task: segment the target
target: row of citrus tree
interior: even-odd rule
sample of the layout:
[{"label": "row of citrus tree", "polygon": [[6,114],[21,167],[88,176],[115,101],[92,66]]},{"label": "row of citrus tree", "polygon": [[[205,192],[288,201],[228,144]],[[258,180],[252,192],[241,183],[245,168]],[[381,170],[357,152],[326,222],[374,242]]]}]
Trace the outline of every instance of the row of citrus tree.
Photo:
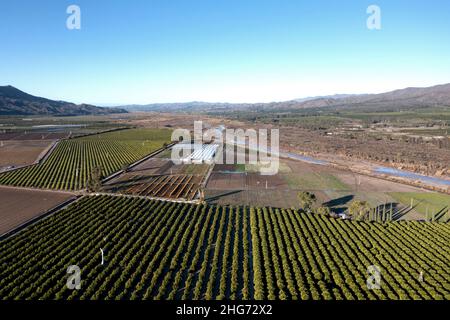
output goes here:
[{"label": "row of citrus tree", "polygon": [[[53,189],[76,190],[86,188],[94,168],[101,168],[102,177],[107,176],[140,159],[159,148],[170,139],[170,132],[166,130],[160,130],[164,133],[155,130],[131,129],[116,132],[101,134],[93,136],[61,141],[53,151],[46,161],[35,165],[0,174],[0,184],[7,185]],[[138,139],[137,133],[141,133]]]},{"label": "row of citrus tree", "polygon": [[[91,196],[82,198],[66,209],[32,226],[13,237],[0,242],[0,299],[254,299],[448,299],[450,292],[448,281],[450,226],[442,223],[394,222],[381,224],[375,222],[340,220],[312,213],[287,209],[199,205],[110,196]],[[69,278],[67,267],[77,265],[81,271],[81,290],[71,290],[66,285]],[[368,271],[368,266],[377,266],[380,271],[380,289],[370,290],[367,285],[371,275]]]}]

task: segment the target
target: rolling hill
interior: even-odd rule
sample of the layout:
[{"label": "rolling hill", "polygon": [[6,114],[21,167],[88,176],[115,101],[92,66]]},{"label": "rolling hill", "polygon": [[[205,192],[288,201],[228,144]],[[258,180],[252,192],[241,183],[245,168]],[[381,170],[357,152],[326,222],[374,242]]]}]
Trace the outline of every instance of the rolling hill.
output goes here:
[{"label": "rolling hill", "polygon": [[437,86],[422,88],[407,88],[379,94],[362,94],[358,95],[342,94],[318,97],[312,97],[281,102],[261,103],[218,103],[198,102],[176,103],[166,103],[143,105],[122,106],[126,109],[134,111],[161,111],[202,112],[206,111],[211,112],[246,111],[271,111],[284,110],[289,111],[305,109],[327,108],[331,109],[342,110],[348,109],[361,111],[411,110],[432,107],[450,107],[450,84],[446,84]]},{"label": "rolling hill", "polygon": [[338,109],[352,109],[376,111],[390,110],[394,109],[399,110],[409,110],[433,107],[450,107],[450,84],[444,84],[431,87],[421,88],[416,88],[412,87],[379,94],[375,94],[357,95],[339,98],[324,98],[307,101],[292,107],[296,108],[327,107]]},{"label": "rolling hill", "polygon": [[126,110],[117,108],[104,108],[86,104],[76,105],[76,104],[64,101],[57,101],[31,95],[20,90],[12,86],[0,86],[0,115],[51,115],[62,116],[85,115],[96,115],[116,113],[126,113]]}]

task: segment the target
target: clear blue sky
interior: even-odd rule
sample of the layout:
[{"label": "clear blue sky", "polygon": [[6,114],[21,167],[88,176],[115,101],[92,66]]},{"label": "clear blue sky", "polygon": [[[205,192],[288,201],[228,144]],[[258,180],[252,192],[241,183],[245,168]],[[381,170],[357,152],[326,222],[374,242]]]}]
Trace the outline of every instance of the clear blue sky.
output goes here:
[{"label": "clear blue sky", "polygon": [[[117,104],[190,101],[194,100],[239,102],[276,101],[326,94],[379,92],[410,86],[425,86],[450,82],[450,2],[446,0],[347,0],[343,1],[261,0],[73,0],[18,0],[10,1],[2,0],[0,4],[0,85],[10,84],[30,93],[55,99],[100,104]],[[375,4],[381,8],[382,30],[367,30],[367,6]],[[81,30],[66,29],[67,8],[72,3],[81,7]]]}]

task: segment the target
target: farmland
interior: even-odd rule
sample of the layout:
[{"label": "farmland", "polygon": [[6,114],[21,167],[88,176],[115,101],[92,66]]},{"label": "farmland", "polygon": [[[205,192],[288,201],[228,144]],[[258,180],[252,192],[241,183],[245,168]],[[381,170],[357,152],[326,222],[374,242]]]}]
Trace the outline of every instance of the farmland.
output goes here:
[{"label": "farmland", "polygon": [[[317,198],[317,205],[325,205],[335,212],[340,213],[344,212],[352,200],[359,200],[366,201],[373,207],[389,203],[395,204],[395,210],[403,214],[395,216],[402,219],[418,220],[426,218],[417,205],[409,210],[409,197],[406,204],[392,195],[400,195],[411,193],[426,196],[430,193],[418,188],[359,174],[344,170],[322,165],[281,158],[279,173],[272,176],[263,176],[258,173],[254,166],[248,165],[216,165],[206,187],[206,200],[212,204],[229,205],[238,205],[269,206],[283,208],[299,207],[297,192],[306,191],[314,193]],[[439,198],[434,204],[441,209],[446,205],[439,206]]]},{"label": "farmland", "polygon": [[37,163],[56,142],[60,140],[104,132],[111,130],[122,129],[129,127],[129,126],[111,122],[111,119],[99,116],[61,117],[56,118],[52,117],[0,117],[0,172],[7,170],[31,165]]},{"label": "farmland", "polygon": [[111,120],[115,117],[111,115],[109,116],[69,116],[65,117],[37,116],[30,117],[0,116],[0,129],[3,134],[17,135],[24,139],[30,140],[31,135],[37,136],[32,139],[42,139],[42,135],[46,139],[60,139],[69,136],[75,137],[77,136],[96,133],[114,129],[131,127],[126,125],[115,123]]},{"label": "farmland", "polygon": [[18,189],[6,187],[0,187],[0,235],[1,235],[28,221],[37,217],[49,210],[57,206],[61,203],[73,197],[73,194],[62,192],[50,192],[38,190],[32,190]]},{"label": "farmland", "polygon": [[[1,7],[0,96],[0,309],[6,318],[19,318],[22,310],[39,317],[33,308],[52,307],[44,316],[75,314],[84,308],[101,307],[101,320],[123,313],[130,320],[136,312],[144,318],[250,320],[313,317],[321,319],[323,312],[331,312],[330,320],[344,316],[393,315],[385,305],[406,308],[398,313],[407,319],[405,312],[435,314],[441,304],[448,315],[450,292],[450,44],[450,0],[426,1],[298,1],[179,1],[5,1]],[[56,309],[68,305],[62,313]]]},{"label": "farmland", "polygon": [[[261,299],[312,299],[317,300],[340,299],[450,299],[450,274],[448,268],[450,261],[450,228],[448,224],[410,222],[377,223],[337,220],[323,216],[285,209],[197,205],[106,196],[85,197],[64,210],[32,226],[13,237],[0,242],[0,299]],[[71,265],[80,266],[82,282],[80,291],[67,289],[67,268]],[[377,290],[367,290],[367,267],[376,264],[381,270],[381,287]],[[101,265],[100,248],[105,252],[105,264]]]},{"label": "farmland", "polygon": [[175,199],[194,200],[198,197],[200,189],[211,166],[207,164],[174,164],[169,157],[171,151],[168,149],[162,152],[130,169],[125,172],[118,177],[105,184],[104,191],[130,195],[135,195],[169,199]]},{"label": "farmland", "polygon": [[149,176],[147,177],[137,176],[129,180],[120,187],[120,193],[125,194],[163,198],[193,200],[197,194],[202,178],[201,176],[185,175],[162,175],[158,176]]},{"label": "farmland", "polygon": [[131,129],[129,130],[117,131],[61,141],[50,155],[46,161],[36,165],[6,173],[0,175],[0,184],[7,185],[53,189],[74,190],[86,188],[86,183],[94,167],[101,167],[103,176],[107,176],[112,173],[121,169],[124,165],[128,165],[161,147],[170,140],[170,131],[153,129]]},{"label": "farmland", "polygon": [[6,141],[0,142],[0,172],[2,168],[7,169],[7,168],[23,166],[30,165],[39,159],[40,156],[50,149],[53,141],[49,140],[27,140],[23,141]]},{"label": "farmland", "polygon": [[21,130],[7,130],[3,129],[0,133],[0,172],[3,170],[30,165],[37,162],[41,159],[57,140],[68,137],[68,133],[27,131]]}]

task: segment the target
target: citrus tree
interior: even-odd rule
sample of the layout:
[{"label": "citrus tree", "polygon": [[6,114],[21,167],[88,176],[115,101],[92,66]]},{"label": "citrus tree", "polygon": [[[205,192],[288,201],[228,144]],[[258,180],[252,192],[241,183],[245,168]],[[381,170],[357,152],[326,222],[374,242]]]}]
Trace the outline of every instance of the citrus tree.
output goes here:
[{"label": "citrus tree", "polygon": [[303,209],[306,211],[310,211],[317,200],[316,196],[312,193],[308,192],[299,192],[297,196],[301,207]]}]

